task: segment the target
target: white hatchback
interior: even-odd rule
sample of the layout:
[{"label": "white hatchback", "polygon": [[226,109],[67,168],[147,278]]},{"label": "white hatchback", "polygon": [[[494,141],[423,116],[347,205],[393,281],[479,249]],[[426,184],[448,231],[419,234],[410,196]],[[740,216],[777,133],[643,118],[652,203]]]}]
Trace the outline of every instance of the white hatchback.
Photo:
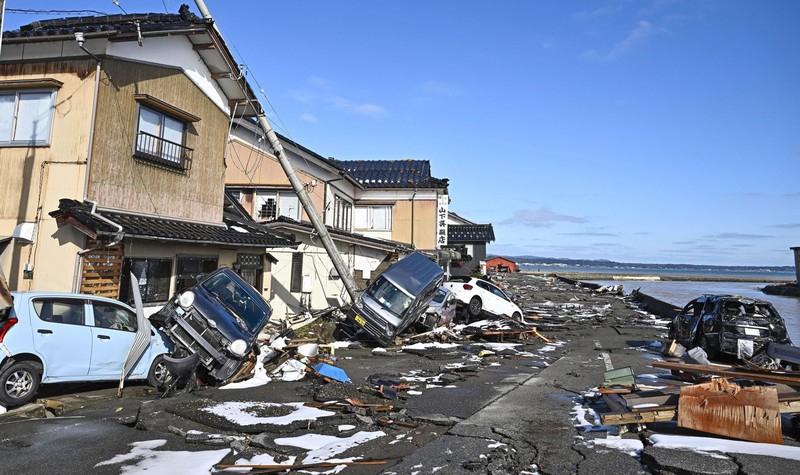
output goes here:
[{"label": "white hatchback", "polygon": [[518,320],[522,320],[523,312],[511,299],[505,292],[491,282],[481,279],[469,277],[456,277],[442,285],[454,293],[459,304],[466,307],[467,316],[471,320],[479,317],[483,311],[496,316],[506,316]]}]

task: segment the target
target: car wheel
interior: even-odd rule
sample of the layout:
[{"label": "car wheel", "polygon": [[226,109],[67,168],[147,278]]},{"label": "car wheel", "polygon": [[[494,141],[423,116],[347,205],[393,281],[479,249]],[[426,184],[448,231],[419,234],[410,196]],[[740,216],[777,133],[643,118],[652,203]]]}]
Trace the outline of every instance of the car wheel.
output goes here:
[{"label": "car wheel", "polygon": [[477,317],[481,314],[482,308],[482,300],[478,297],[473,297],[470,301],[468,307],[468,313],[471,318]]},{"label": "car wheel", "polygon": [[6,406],[20,406],[29,402],[35,398],[40,383],[42,370],[41,366],[35,363],[27,361],[16,362],[6,367],[0,374],[0,401]]},{"label": "car wheel", "polygon": [[512,316],[512,319],[520,322],[522,321],[522,314],[521,316],[520,312],[514,312]]},{"label": "car wheel", "polygon": [[149,371],[147,379],[148,384],[158,390],[165,390],[171,380],[171,374],[164,358],[163,355],[158,355],[154,360]]}]

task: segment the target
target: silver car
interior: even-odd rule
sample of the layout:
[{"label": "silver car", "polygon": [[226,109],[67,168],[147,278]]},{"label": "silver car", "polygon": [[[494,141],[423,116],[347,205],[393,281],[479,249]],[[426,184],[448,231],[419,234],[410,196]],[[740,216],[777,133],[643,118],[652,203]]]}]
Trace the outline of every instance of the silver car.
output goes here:
[{"label": "silver car", "polygon": [[456,295],[446,287],[440,287],[436,292],[424,314],[420,318],[420,323],[427,328],[433,328],[438,326],[447,325],[454,321],[456,314]]}]

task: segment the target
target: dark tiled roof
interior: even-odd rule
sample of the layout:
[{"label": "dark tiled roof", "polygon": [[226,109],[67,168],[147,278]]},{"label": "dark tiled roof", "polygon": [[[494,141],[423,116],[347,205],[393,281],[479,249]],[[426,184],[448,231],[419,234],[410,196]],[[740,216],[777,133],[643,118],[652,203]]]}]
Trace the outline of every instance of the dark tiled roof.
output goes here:
[{"label": "dark tiled roof", "polygon": [[[292,247],[297,244],[288,237],[268,232],[256,223],[239,220],[226,219],[225,225],[204,224],[167,218],[155,217],[112,211],[100,211],[101,216],[121,226],[123,234],[128,237],[163,240],[171,240],[184,242],[252,247]],[[49,214],[61,222],[72,219],[89,229],[100,235],[112,235],[118,232],[117,228],[91,214],[91,204],[69,199],[60,199],[59,208]]]},{"label": "dark tiled roof", "polygon": [[66,35],[72,35],[76,32],[91,33],[109,33],[113,32],[126,33],[135,33],[137,29],[136,22],[142,32],[177,30],[198,25],[209,24],[213,22],[198,17],[189,11],[188,6],[182,5],[178,14],[171,14],[149,13],[74,17],[35,21],[16,30],[3,33],[3,39],[43,37]]},{"label": "dark tiled roof", "polygon": [[474,225],[448,225],[448,243],[463,243],[486,242],[491,242],[495,240],[493,228],[491,224],[478,224]]},{"label": "dark tiled roof", "polygon": [[335,163],[367,188],[447,188],[448,180],[431,177],[430,161],[424,160],[334,160]]},{"label": "dark tiled roof", "polygon": [[[401,249],[412,249],[408,245],[402,242],[365,236],[361,234],[348,232],[336,229],[330,226],[326,226],[329,232],[334,238],[338,236],[341,237],[349,238],[371,243],[384,247],[391,247]],[[264,224],[267,228],[284,229],[288,229],[291,227],[300,227],[310,232],[314,232],[312,224],[307,222],[301,222],[285,216],[280,216],[276,219]]]}]

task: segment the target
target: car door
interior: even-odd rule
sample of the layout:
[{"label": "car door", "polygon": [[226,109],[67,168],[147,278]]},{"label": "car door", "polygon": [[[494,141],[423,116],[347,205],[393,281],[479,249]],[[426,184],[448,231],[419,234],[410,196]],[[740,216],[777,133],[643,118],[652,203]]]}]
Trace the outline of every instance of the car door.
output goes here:
[{"label": "car door", "polygon": [[483,303],[483,309],[495,315],[504,315],[505,307],[502,299],[493,292],[491,284],[484,281],[478,280],[476,282],[477,288],[477,292]]},{"label": "car door", "polygon": [[93,325],[91,329],[92,352],[89,373],[90,377],[103,378],[118,378],[136,335],[137,321],[135,313],[120,305],[105,301],[93,300],[90,305],[93,318]]},{"label": "car door", "polygon": [[88,373],[91,359],[92,343],[91,327],[87,326],[87,307],[85,299],[61,297],[40,297],[31,300],[33,318],[31,318],[34,346],[36,350],[43,359],[45,368],[45,377],[43,382],[57,378],[70,378],[85,377]]},{"label": "car door", "polygon": [[504,315],[511,316],[516,310],[515,306],[507,295],[500,288],[490,284],[490,290],[498,299],[500,305],[502,309],[501,313]]}]

